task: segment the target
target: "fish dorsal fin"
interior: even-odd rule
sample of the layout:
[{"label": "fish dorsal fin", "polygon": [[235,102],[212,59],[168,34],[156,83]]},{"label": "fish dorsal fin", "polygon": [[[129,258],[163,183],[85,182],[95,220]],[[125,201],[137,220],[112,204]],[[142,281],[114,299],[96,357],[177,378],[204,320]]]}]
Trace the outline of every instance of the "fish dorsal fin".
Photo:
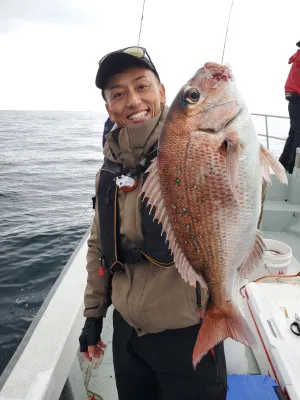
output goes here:
[{"label": "fish dorsal fin", "polygon": [[242,283],[252,272],[260,263],[262,259],[265,249],[266,251],[266,246],[261,233],[257,230],[256,237],[252,250],[247,258],[244,262],[238,269],[238,274],[237,281],[238,283]]},{"label": "fish dorsal fin", "polygon": [[263,169],[263,179],[266,180],[270,185],[271,181],[269,167],[273,170],[277,177],[280,182],[286,184],[288,183],[286,174],[284,168],[278,160],[262,145],[260,145],[260,156]]},{"label": "fish dorsal fin", "polygon": [[159,178],[157,158],[155,158],[150,165],[147,171],[148,175],[146,180],[142,187],[141,196],[144,192],[144,197],[148,198],[148,202],[151,206],[151,209],[155,207],[154,219],[157,219],[162,225],[162,229],[166,234],[166,238],[169,242],[169,248],[173,254],[175,265],[184,281],[188,283],[192,286],[196,286],[196,282],[198,281],[202,289],[206,291],[208,290],[204,279],[200,273],[196,273],[187,259],[177,241],[165,206],[160,183]]}]

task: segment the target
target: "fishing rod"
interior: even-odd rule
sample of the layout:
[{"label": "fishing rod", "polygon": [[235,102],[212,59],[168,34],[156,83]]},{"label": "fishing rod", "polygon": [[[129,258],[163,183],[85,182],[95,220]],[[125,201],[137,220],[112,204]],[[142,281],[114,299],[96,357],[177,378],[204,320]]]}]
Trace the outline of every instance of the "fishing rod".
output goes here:
[{"label": "fishing rod", "polygon": [[145,1],[147,0],[143,0],[143,5],[141,18],[140,27],[138,41],[138,47],[140,43],[141,32],[142,30],[142,26],[144,15],[144,11]]},{"label": "fishing rod", "polygon": [[227,29],[226,30],[224,43],[222,55],[221,64],[223,64],[223,62],[225,51],[227,39],[228,32],[231,16],[234,0],[232,0],[231,3],[227,25]]}]

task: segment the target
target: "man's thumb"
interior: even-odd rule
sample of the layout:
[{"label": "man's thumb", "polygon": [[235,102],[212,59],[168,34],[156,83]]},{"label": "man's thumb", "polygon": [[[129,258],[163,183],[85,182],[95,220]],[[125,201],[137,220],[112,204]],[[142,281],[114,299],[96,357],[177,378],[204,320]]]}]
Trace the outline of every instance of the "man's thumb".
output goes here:
[{"label": "man's thumb", "polygon": [[95,346],[88,346],[88,351],[89,357],[92,357],[90,358],[94,357],[95,351]]}]

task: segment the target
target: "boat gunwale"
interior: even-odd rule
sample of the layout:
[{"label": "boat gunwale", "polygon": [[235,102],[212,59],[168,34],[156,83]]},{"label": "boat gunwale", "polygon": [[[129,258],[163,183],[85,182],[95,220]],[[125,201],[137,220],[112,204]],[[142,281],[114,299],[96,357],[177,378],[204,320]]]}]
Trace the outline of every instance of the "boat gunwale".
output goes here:
[{"label": "boat gunwale", "polygon": [[29,326],[22,340],[4,370],[0,377],[0,395],[3,388],[13,370],[32,336],[36,328],[45,312],[53,297],[57,289],[61,283],[80,250],[84,243],[87,239],[90,233],[90,226],[86,232],[83,236],[70,257],[67,263],[62,270],[47,296],[41,306],[33,320]]}]

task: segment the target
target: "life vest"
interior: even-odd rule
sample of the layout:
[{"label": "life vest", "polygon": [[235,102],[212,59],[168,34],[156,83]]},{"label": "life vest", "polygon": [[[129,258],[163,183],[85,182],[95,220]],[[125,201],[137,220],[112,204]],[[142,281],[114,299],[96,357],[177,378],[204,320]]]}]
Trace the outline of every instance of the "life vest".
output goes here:
[{"label": "life vest", "polygon": [[[165,268],[174,266],[173,257],[169,249],[165,233],[162,234],[162,224],[153,219],[155,210],[150,213],[150,206],[146,198],[142,200],[140,209],[142,225],[142,232],[143,238],[141,248],[127,249],[121,249],[118,202],[118,190],[120,190],[116,183],[116,178],[122,175],[140,178],[142,173],[147,169],[151,161],[157,155],[157,144],[143,161],[133,170],[124,170],[122,165],[113,162],[105,158],[100,174],[98,194],[98,204],[99,220],[101,228],[100,232],[102,248],[102,255],[101,264],[105,269],[109,270],[113,273],[122,271],[124,263],[133,264],[142,263],[148,260],[152,263]],[[146,179],[146,173],[142,178]]]}]

